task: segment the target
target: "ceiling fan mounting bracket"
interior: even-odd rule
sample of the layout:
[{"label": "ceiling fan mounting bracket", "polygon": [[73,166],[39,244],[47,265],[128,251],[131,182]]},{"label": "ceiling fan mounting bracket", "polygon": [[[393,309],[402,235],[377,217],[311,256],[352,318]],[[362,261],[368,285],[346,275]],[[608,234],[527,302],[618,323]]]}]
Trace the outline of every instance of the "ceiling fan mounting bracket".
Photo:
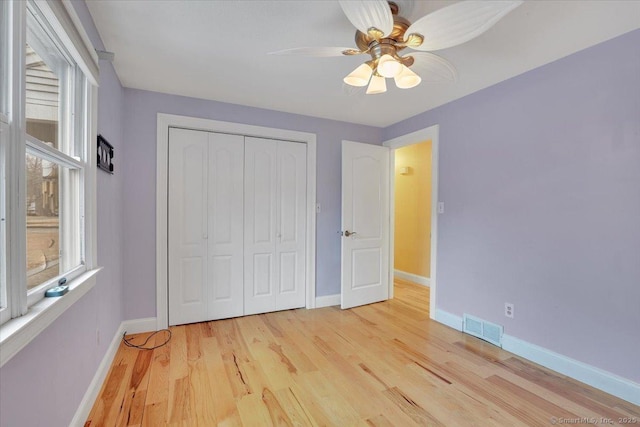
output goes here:
[{"label": "ceiling fan mounting bracket", "polygon": [[[393,44],[400,44],[403,46],[399,50],[404,47],[404,35],[411,23],[406,19],[396,14],[393,15],[394,21],[393,29],[388,36],[383,38],[379,37],[375,37],[371,35],[373,29],[369,29],[368,34],[362,32],[357,30],[355,34],[355,42],[358,48],[362,51],[367,51],[370,47],[371,43],[376,42],[381,42],[386,41]],[[374,29],[374,30],[378,31],[380,30]]]}]

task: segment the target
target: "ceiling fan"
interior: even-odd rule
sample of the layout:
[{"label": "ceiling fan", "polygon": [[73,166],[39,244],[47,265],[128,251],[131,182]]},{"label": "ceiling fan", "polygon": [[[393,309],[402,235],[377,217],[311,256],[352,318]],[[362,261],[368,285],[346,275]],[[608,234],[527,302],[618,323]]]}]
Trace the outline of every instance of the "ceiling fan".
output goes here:
[{"label": "ceiling fan", "polygon": [[[456,46],[475,38],[489,29],[503,17],[521,4],[523,0],[469,0],[456,3],[426,15],[412,23],[401,15],[402,9],[409,9],[413,3],[408,0],[338,0],[349,21],[356,27],[355,41],[357,48],[339,47],[306,47],[283,50],[271,53],[281,55],[298,55],[322,57],[369,54],[370,58],[343,79],[347,85],[362,87],[367,86],[366,94],[376,94],[386,92],[386,78],[393,78],[398,88],[407,89],[417,86],[422,80],[435,81],[454,81],[458,77],[455,68],[448,60],[429,52]],[[421,52],[402,52],[407,47]],[[418,75],[414,70],[420,72],[422,76]]]}]

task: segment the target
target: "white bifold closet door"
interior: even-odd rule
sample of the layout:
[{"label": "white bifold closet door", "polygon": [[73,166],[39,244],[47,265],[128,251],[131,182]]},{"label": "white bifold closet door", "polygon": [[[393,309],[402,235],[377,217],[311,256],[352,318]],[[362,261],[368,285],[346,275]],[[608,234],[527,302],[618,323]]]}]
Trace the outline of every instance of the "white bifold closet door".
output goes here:
[{"label": "white bifold closet door", "polygon": [[306,218],[306,144],[245,137],[245,227],[244,250],[245,254],[244,275],[245,315],[301,307],[305,306]]},{"label": "white bifold closet door", "polygon": [[306,144],[173,128],[169,131],[168,258],[169,325],[176,325],[300,307],[305,306],[306,262]]},{"label": "white bifold closet door", "polygon": [[169,323],[173,325],[239,316],[243,314],[243,187],[244,149],[243,136],[212,133],[180,129],[170,129],[169,142],[169,188],[168,203],[169,225],[168,235]]}]

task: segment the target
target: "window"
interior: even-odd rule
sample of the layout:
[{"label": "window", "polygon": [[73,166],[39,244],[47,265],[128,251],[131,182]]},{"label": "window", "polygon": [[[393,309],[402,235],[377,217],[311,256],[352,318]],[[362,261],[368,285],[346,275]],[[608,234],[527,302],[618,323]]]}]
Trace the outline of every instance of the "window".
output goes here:
[{"label": "window", "polygon": [[7,145],[9,131],[8,106],[10,100],[9,95],[9,89],[10,83],[8,66],[10,57],[9,40],[9,2],[0,1],[0,76],[3,76],[0,80],[0,254],[3,254],[0,258],[0,325],[11,317],[11,313],[8,305],[7,279],[6,274],[7,270],[6,243],[6,191],[5,166],[7,153],[6,149]]},{"label": "window", "polygon": [[8,106],[9,98],[7,95],[9,92],[9,86],[10,82],[8,77],[9,69],[9,24],[9,7],[8,2],[2,1],[0,4],[0,76],[3,76],[0,80],[0,122],[8,124]]},{"label": "window", "polygon": [[[95,150],[91,143],[95,141],[92,127],[97,65],[94,51],[84,42],[86,35],[72,23],[78,21],[74,11],[62,2],[0,2],[0,89],[0,236],[0,324],[17,317],[36,315],[42,310],[29,310],[32,306],[43,301],[45,292],[64,278],[71,284],[89,270],[95,268],[95,253],[90,253],[94,238],[95,168],[92,162]],[[4,336],[0,335],[0,344],[4,344]]]},{"label": "window", "polygon": [[26,285],[29,305],[41,299],[45,290],[56,284],[62,277],[69,279],[76,273],[83,270],[82,237],[79,211],[82,204],[82,195],[79,190],[81,177],[84,166],[80,140],[74,133],[82,127],[84,107],[82,102],[84,87],[81,71],[72,61],[60,42],[34,6],[30,4],[27,9],[27,37],[25,49],[25,120],[26,142],[25,170],[26,194]]},{"label": "window", "polygon": [[6,141],[9,129],[8,123],[0,120],[0,253],[4,255],[0,259],[0,325],[11,317],[8,305],[8,299],[6,275],[7,266],[5,253],[7,253],[6,240],[6,224],[5,181],[5,153]]}]

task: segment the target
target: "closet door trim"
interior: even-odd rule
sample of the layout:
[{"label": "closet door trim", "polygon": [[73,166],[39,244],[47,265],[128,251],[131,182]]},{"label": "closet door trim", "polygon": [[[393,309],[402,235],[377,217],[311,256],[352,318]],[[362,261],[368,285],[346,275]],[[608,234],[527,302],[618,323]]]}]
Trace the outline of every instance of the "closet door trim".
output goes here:
[{"label": "closet door trim", "polygon": [[315,263],[316,253],[316,135],[312,133],[293,131],[281,129],[175,115],[158,113],[157,119],[156,212],[156,316],[155,320],[157,329],[167,328],[168,324],[168,221],[167,213],[168,201],[168,145],[170,128],[180,128],[220,133],[226,133],[261,138],[298,142],[307,144],[307,159],[306,250],[306,270],[305,274],[306,290],[306,308],[315,308],[315,298],[316,294],[315,277],[316,267]]}]

